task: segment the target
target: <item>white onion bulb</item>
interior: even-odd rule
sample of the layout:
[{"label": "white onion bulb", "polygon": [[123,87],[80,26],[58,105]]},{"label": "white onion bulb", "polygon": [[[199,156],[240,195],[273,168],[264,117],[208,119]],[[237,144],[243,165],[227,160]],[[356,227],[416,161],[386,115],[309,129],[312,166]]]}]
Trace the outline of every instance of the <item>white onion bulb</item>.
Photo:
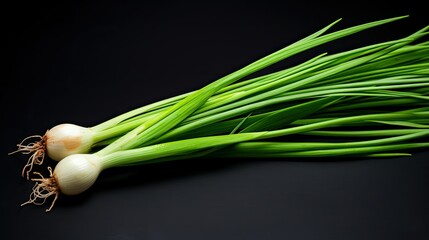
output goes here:
[{"label": "white onion bulb", "polygon": [[75,154],[67,157],[60,161],[56,166],[53,173],[53,177],[59,189],[63,194],[70,195],[76,195],[81,193],[86,190],[93,185],[102,169],[100,158],[94,154]]},{"label": "white onion bulb", "polygon": [[33,173],[41,178],[33,178],[30,180],[37,182],[33,188],[33,191],[28,201],[22,204],[21,206],[32,203],[38,205],[42,204],[51,196],[55,196],[50,207],[46,211],[50,211],[54,205],[60,193],[60,192],[66,195],[76,195],[82,193],[93,185],[102,170],[101,158],[94,154],[74,154],[76,155],[71,155],[65,158],[56,165],[54,172],[49,166],[48,169],[50,172],[50,177],[48,178],[43,177],[40,173],[36,172]]},{"label": "white onion bulb", "polygon": [[93,134],[91,130],[87,128],[72,124],[60,124],[49,130],[46,134],[46,147],[47,153],[50,158],[54,160],[59,161],[68,156],[73,154],[88,153],[93,143]]}]

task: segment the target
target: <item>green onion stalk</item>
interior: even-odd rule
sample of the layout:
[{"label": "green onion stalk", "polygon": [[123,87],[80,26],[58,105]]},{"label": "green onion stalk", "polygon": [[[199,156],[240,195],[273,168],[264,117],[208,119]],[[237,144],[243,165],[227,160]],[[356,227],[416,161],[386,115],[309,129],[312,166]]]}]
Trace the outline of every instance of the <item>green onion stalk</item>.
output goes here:
[{"label": "green onion stalk", "polygon": [[[50,195],[55,197],[47,211],[51,209],[60,193],[71,195],[79,194],[91,187],[101,172],[108,168],[200,157],[282,157],[313,157],[350,155],[365,156],[401,156],[405,154],[395,151],[426,147],[424,139],[429,133],[426,128],[429,123],[429,70],[429,42],[415,43],[427,34],[427,27],[401,39],[379,43],[330,55],[326,54],[319,55],[293,67],[246,80],[245,77],[296,54],[346,36],[403,18],[399,17],[364,24],[325,34],[336,22],[309,36],[271,54],[198,90],[142,107],[114,118],[91,128],[84,128],[70,124],[64,124],[53,128],[41,137],[41,141],[26,146],[22,143],[18,145],[18,151],[34,153],[26,166],[27,176],[34,163],[40,164],[45,153],[54,160],[61,160],[47,179],[35,172],[40,177],[31,179],[37,182],[27,203],[42,204]],[[300,143],[284,140],[285,136],[294,134],[323,136],[329,139],[319,142]],[[371,138],[334,145],[333,141],[341,137],[360,137]],[[56,129],[76,128],[74,138],[68,133],[57,133]],[[53,149],[65,149],[69,151],[57,155]],[[59,140],[52,137],[53,133],[58,134]],[[69,143],[63,139],[73,139]],[[355,131],[361,128],[365,131]]]},{"label": "green onion stalk", "polygon": [[429,128],[412,128],[413,131],[406,132],[387,137],[379,137],[375,136],[369,140],[339,142],[333,141],[308,142],[274,141],[278,138],[325,128],[340,127],[352,123],[357,123],[365,121],[406,121],[412,119],[429,119],[429,106],[424,109],[413,109],[397,112],[361,115],[332,119],[299,126],[267,131],[257,131],[263,129],[264,123],[269,123],[277,117],[272,115],[254,125],[253,130],[249,127],[237,133],[186,139],[150,145],[133,149],[121,150],[106,154],[75,154],[67,157],[58,163],[53,171],[49,167],[50,177],[46,178],[37,173],[40,177],[31,179],[37,182],[28,201],[23,204],[43,204],[49,196],[55,197],[47,211],[51,210],[60,193],[68,195],[78,195],[92,186],[102,171],[111,168],[178,160],[182,159],[223,157],[246,158],[252,157],[263,158],[310,158],[334,156],[382,157],[403,156],[411,155],[407,151],[418,148],[427,148],[429,144],[426,139],[429,135]]},{"label": "green onion stalk", "polygon": [[[249,75],[280,61],[304,51],[343,37],[377,26],[401,19],[405,17],[397,17],[352,27],[331,33],[325,34],[337,21],[311,35],[292,44],[212,83],[200,90],[180,95],[144,106],[118,116],[92,127],[84,127],[69,123],[60,124],[50,129],[43,135],[30,136],[17,145],[18,149],[12,153],[20,152],[31,155],[21,174],[28,178],[34,164],[42,165],[45,155],[54,160],[59,161],[67,156],[74,154],[94,152],[98,148],[108,145],[132,130],[145,138],[129,144],[125,148],[147,145],[162,140],[157,138],[180,124],[180,135],[197,125],[201,127],[214,122],[213,117],[218,121],[225,120],[225,116],[232,118],[237,115],[223,113],[236,108],[243,109],[247,104],[252,104],[252,109],[248,108],[243,111],[252,112],[272,104],[266,101],[283,103],[283,107],[287,104],[291,105],[295,101],[322,96],[327,93],[313,87],[330,87],[337,94],[343,91],[350,91],[350,86],[345,85],[335,86],[343,82],[348,83],[353,74],[364,80],[386,78],[401,75],[412,74],[424,67],[417,64],[426,64],[429,48],[428,44],[422,43],[414,45],[409,44],[426,33],[424,29],[404,39],[381,43],[333,55],[322,54],[296,66],[250,79],[243,79]],[[364,75],[364,69],[378,69],[379,71],[368,71]],[[102,151],[115,151],[114,146]],[[211,120],[207,120],[206,116],[212,116]],[[32,138],[36,141],[27,144]],[[115,146],[124,144],[118,142]],[[199,123],[187,124],[194,121]],[[286,98],[280,99],[281,95]]]}]

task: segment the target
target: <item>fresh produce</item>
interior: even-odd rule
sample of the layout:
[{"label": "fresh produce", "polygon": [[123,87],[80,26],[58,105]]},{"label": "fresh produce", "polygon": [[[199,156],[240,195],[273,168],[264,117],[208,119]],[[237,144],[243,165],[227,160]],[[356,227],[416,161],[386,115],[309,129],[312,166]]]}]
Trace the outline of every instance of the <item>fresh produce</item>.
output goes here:
[{"label": "fresh produce", "polygon": [[[69,123],[57,125],[46,132],[44,136],[36,135],[24,139],[21,143],[17,144],[18,150],[11,153],[19,152],[31,155],[21,173],[28,178],[34,164],[41,165],[46,154],[52,159],[58,161],[71,154],[88,153],[96,147],[104,145],[132,130],[144,124],[143,136],[148,140],[156,141],[157,136],[160,136],[193,113],[195,115],[187,121],[191,121],[221,112],[226,108],[230,109],[237,106],[242,106],[249,102],[265,100],[282,93],[311,84],[320,80],[338,70],[329,70],[336,64],[345,64],[344,68],[350,68],[354,63],[347,65],[347,60],[358,57],[371,52],[386,48],[394,43],[386,43],[372,46],[341,54],[323,58],[319,56],[295,67],[235,83],[239,80],[251,74],[298,53],[323,44],[367,29],[403,18],[399,17],[365,24],[324,35],[337,21],[315,33],[218,80],[198,91],[187,93],[138,108],[113,118],[95,126],[88,128]],[[293,81],[307,77],[324,70],[328,70],[325,74],[319,74],[315,77],[289,84]],[[169,125],[164,127],[151,127],[151,125],[165,124]],[[36,142],[25,144],[29,139],[36,139]],[[174,112],[181,107],[180,115]],[[241,100],[235,104],[230,103]],[[256,100],[254,95],[259,95]],[[283,85],[281,89],[275,89]]]},{"label": "fresh produce", "polygon": [[[373,22],[326,34],[332,24],[309,36],[212,83],[198,90],[137,109],[89,129],[75,131],[90,135],[86,144],[75,151],[66,152],[60,149],[61,154],[50,153],[53,148],[48,145],[55,142],[49,132],[56,133],[54,128],[41,138],[43,142],[28,146],[20,143],[18,151],[35,152],[28,165],[31,171],[32,162],[40,164],[45,150],[57,160],[61,160],[47,179],[37,172],[40,177],[31,179],[37,182],[27,203],[43,204],[48,197],[54,196],[50,211],[59,194],[76,195],[90,188],[102,171],[108,168],[200,157],[282,157],[314,157],[351,155],[361,157],[403,156],[409,154],[405,150],[427,147],[424,138],[428,136],[429,112],[428,100],[429,86],[429,41],[420,41],[427,33],[428,26],[402,39],[379,43],[330,55],[322,54],[296,66],[247,80],[241,80],[246,76],[303,51],[366,29],[401,19],[401,17]],[[293,134],[325,136],[319,142],[293,142],[284,137]],[[349,137],[360,137],[371,138],[364,140],[343,140]],[[43,153],[37,153],[39,144],[43,146]],[[89,153],[95,146],[102,149]],[[68,138],[66,134],[60,133],[60,138]],[[336,143],[340,139],[347,142]]]}]

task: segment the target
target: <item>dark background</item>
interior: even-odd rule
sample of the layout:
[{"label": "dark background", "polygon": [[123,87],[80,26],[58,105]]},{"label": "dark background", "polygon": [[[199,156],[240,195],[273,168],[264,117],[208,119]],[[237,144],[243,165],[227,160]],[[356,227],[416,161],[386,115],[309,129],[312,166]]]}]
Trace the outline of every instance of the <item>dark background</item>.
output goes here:
[{"label": "dark background", "polygon": [[367,159],[336,161],[327,158],[319,161],[277,160],[194,160],[125,169],[112,169],[102,173],[94,186],[82,195],[73,197],[60,196],[52,212],[44,213],[46,206],[19,206],[29,195],[32,184],[19,176],[26,159],[24,155],[6,156],[22,138],[33,134],[43,134],[46,130],[60,123],[69,122],[89,127],[136,107],[196,89],[259,58],[312,33],[339,18],[344,18],[334,29],[338,29],[375,20],[409,14],[410,18],[340,40],[286,61],[283,66],[293,65],[308,57],[325,51],[334,52],[407,35],[429,24],[423,1],[411,1],[380,3],[375,2],[345,1],[332,4],[326,2],[292,1],[268,2],[156,3],[132,1],[110,2],[16,2],[3,6],[2,38],[8,42],[2,46],[6,63],[1,85],[2,160],[0,209],[1,213],[0,239],[429,239],[429,151],[419,151],[412,157],[385,159]]}]

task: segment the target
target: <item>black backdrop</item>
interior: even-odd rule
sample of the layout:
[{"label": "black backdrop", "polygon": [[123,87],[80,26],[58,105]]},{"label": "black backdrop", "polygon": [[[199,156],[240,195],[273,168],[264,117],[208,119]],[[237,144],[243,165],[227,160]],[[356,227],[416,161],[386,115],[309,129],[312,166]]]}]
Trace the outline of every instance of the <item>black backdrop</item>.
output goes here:
[{"label": "black backdrop", "polygon": [[428,151],[417,152],[413,157],[385,159],[367,159],[336,161],[325,159],[318,161],[280,160],[232,160],[218,159],[207,161],[192,160],[126,169],[114,169],[103,172],[94,186],[82,195],[73,197],[60,196],[52,212],[44,213],[45,206],[29,206],[21,208],[19,204],[26,201],[33,185],[19,177],[26,156],[6,156],[21,139],[31,134],[43,134],[45,130],[60,123],[69,122],[85,126],[91,126],[136,107],[196,89],[265,55],[308,35],[339,18],[344,18],[334,29],[342,28],[375,20],[409,14],[409,18],[332,43],[289,60],[284,65],[293,65],[306,57],[327,51],[334,52],[407,35],[429,23],[423,4],[411,1],[385,3],[349,1],[335,3],[300,1],[261,2],[171,3],[151,3],[134,1],[108,2],[76,2],[59,3],[17,2],[3,6],[3,38],[8,42],[2,46],[6,57],[1,97],[3,134],[1,145],[3,171],[0,175],[2,184],[0,238],[5,239],[429,239]]}]

